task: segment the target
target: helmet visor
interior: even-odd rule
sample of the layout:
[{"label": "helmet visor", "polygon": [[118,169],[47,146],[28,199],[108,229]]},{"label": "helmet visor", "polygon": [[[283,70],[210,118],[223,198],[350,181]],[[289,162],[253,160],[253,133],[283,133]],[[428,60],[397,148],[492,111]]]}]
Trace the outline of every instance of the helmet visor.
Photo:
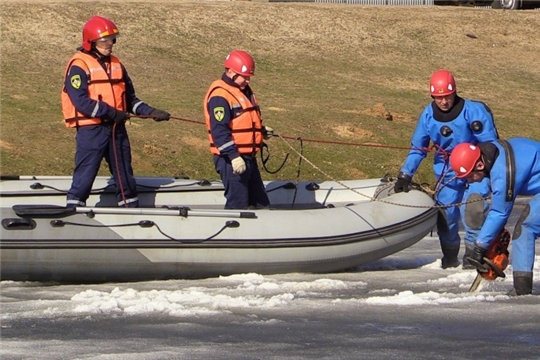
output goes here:
[{"label": "helmet visor", "polygon": [[119,34],[112,34],[114,35],[105,36],[95,40],[97,42],[104,42],[111,41],[115,42],[116,38],[117,38],[121,35]]}]

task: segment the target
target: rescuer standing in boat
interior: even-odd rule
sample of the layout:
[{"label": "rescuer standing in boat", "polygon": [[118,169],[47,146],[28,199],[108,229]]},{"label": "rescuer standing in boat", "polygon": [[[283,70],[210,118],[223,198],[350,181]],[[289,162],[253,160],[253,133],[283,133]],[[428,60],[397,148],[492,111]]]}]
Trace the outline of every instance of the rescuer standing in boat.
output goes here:
[{"label": "rescuer standing in boat", "polygon": [[63,113],[66,126],[77,130],[76,141],[75,167],[71,187],[67,194],[67,207],[85,206],[103,158],[107,161],[117,187],[118,206],[129,207],[138,207],[138,201],[135,178],[133,174],[130,144],[124,121],[130,118],[130,114],[145,115],[157,121],[169,120],[170,114],[166,111],[155,109],[137,98],[133,84],[126,70],[118,58],[112,55],[112,49],[120,33],[116,25],[108,19],[95,15],[83,26],[82,37],[82,45],[68,63],[65,73],[63,89],[61,94]]},{"label": "rescuer standing in boat", "polygon": [[484,260],[486,251],[509,219],[517,196],[522,195],[533,196],[522,212],[514,229],[511,254],[512,260],[514,289],[508,295],[524,295],[532,293],[533,275],[533,268],[535,257],[535,241],[540,238],[540,142],[524,138],[513,138],[506,141],[482,142],[475,145],[468,143],[459,144],[454,149],[450,157],[451,166],[459,178],[472,182],[489,181],[492,191],[492,204],[470,255],[470,262],[482,272],[487,265]]},{"label": "rescuer standing in boat", "polygon": [[[453,74],[446,70],[438,70],[432,74],[430,81],[430,93],[433,100],[422,112],[411,140],[411,149],[400,171],[394,188],[395,192],[408,191],[412,178],[426,155],[430,141],[439,149],[449,152],[459,143],[468,142],[475,144],[481,141],[490,141],[499,139],[491,111],[485,103],[461,98],[457,94],[456,83]],[[465,181],[455,178],[456,174],[452,171],[443,153],[437,152],[434,157],[433,171],[438,180],[435,199],[438,205],[447,205],[465,203],[461,208],[454,206],[445,207],[439,214],[437,230],[443,255],[441,263],[443,269],[459,267],[458,255],[461,241],[459,233],[460,212],[465,231],[465,254],[463,258],[463,268],[474,268],[466,259],[472,249],[475,240],[484,220],[487,203],[481,200],[490,193],[487,180],[467,186]]]},{"label": "rescuer standing in boat", "polygon": [[212,83],[205,97],[203,107],[210,144],[210,148],[216,169],[220,176],[225,189],[226,209],[241,209],[263,207],[268,207],[270,204],[258,166],[256,156],[265,140],[273,136],[273,128],[262,126],[261,112],[256,98],[249,84],[252,77],[255,73],[255,63],[253,57],[245,51],[235,50],[228,54],[224,62],[225,71],[221,78]]}]

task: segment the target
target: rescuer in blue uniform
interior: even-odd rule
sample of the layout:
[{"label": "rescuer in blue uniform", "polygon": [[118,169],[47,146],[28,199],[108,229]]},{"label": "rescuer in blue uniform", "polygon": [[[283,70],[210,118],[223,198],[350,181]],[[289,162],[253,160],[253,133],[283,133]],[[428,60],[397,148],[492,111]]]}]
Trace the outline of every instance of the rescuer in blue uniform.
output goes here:
[{"label": "rescuer in blue uniform", "polygon": [[[482,141],[498,140],[498,135],[490,109],[484,103],[461,98],[457,95],[455,78],[448,70],[437,70],[430,79],[430,93],[434,101],[427,106],[421,114],[411,140],[411,149],[400,171],[394,188],[395,192],[408,191],[413,176],[427,154],[426,150],[431,142],[446,152],[450,152],[458,144],[464,142],[476,143]],[[483,222],[487,204],[481,199],[489,195],[489,188],[486,181],[467,186],[465,181],[455,178],[455,174],[449,166],[448,161],[444,154],[437,152],[434,157],[433,170],[438,181],[435,199],[438,205],[447,205],[465,203],[461,208],[457,206],[444,207],[440,213],[437,223],[437,230],[443,255],[441,263],[442,268],[459,267],[458,255],[460,246],[459,226],[460,212],[466,232],[465,236],[466,256],[472,249],[474,240]],[[463,268],[473,268],[467,263],[465,255],[463,261]]]},{"label": "rescuer in blue uniform", "polygon": [[264,140],[270,138],[273,134],[273,129],[262,125],[261,112],[256,98],[249,84],[251,79],[255,72],[255,63],[251,55],[241,50],[233,50],[226,58],[224,62],[225,72],[220,79],[213,82],[208,90],[203,103],[203,107],[210,146],[216,170],[219,174],[225,189],[226,209],[264,208],[270,205],[263,181],[257,164],[256,155],[260,150]]},{"label": "rescuer in blue uniform", "polygon": [[479,182],[487,179],[490,183],[492,194],[492,204],[485,221],[479,233],[470,256],[470,262],[476,266],[480,271],[485,267],[484,256],[491,243],[505,226],[510,216],[517,196],[521,195],[532,196],[532,198],[523,210],[515,226],[511,243],[511,253],[514,287],[509,295],[524,295],[532,293],[533,275],[533,269],[535,257],[535,242],[540,236],[540,142],[524,138],[513,138],[506,141],[482,142],[475,145],[466,143],[456,146],[450,157],[450,163],[459,178],[465,179],[470,182]]},{"label": "rescuer in blue uniform", "polygon": [[135,181],[131,164],[131,152],[129,140],[124,121],[130,118],[130,113],[138,115],[146,115],[157,121],[169,120],[169,113],[151,107],[136,97],[132,82],[127,72],[116,56],[112,56],[112,48],[120,34],[114,22],[99,16],[94,16],[84,25],[82,45],[70,60],[66,68],[62,95],[62,106],[66,127],[77,129],[75,164],[72,184],[67,194],[67,207],[85,206],[102,161],[105,157],[116,185],[118,205],[125,207],[138,207],[138,200]]}]

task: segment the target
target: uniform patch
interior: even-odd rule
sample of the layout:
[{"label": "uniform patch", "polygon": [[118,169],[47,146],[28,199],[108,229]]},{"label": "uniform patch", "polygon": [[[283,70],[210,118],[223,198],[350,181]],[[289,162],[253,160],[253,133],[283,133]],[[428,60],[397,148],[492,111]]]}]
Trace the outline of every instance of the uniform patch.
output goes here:
[{"label": "uniform patch", "polygon": [[218,121],[222,121],[224,118],[225,113],[224,108],[225,107],[217,107],[213,109],[213,113],[216,120]]},{"label": "uniform patch", "polygon": [[79,89],[81,85],[81,80],[80,75],[76,74],[78,75],[73,75],[70,80],[71,86],[76,89]]}]

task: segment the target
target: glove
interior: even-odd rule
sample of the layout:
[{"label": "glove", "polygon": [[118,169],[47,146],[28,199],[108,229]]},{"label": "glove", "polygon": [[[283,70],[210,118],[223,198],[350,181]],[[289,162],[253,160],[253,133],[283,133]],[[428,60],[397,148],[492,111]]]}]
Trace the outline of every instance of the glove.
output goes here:
[{"label": "glove", "polygon": [[240,156],[237,157],[231,160],[231,162],[233,169],[233,173],[238,175],[244,173],[246,170],[246,165],[244,159]]},{"label": "glove", "polygon": [[402,172],[398,173],[398,178],[394,186],[394,192],[396,193],[405,192],[409,192],[409,188],[412,180],[412,177]]},{"label": "glove", "polygon": [[274,135],[274,131],[271,127],[265,126],[263,126],[262,129],[262,133],[264,140],[267,140]]},{"label": "glove", "polygon": [[475,245],[472,251],[467,259],[469,263],[473,265],[479,272],[487,272],[489,269],[489,265],[485,263],[484,258],[485,255],[487,251],[488,250],[484,249],[477,245]]},{"label": "glove", "polygon": [[153,118],[153,120],[157,122],[164,121],[168,121],[170,118],[170,114],[167,112],[162,110],[156,109],[155,109],[148,115]]},{"label": "glove", "polygon": [[110,119],[115,122],[114,123],[118,124],[123,123],[127,120],[130,119],[130,115],[129,113],[117,110],[115,110],[113,117]]}]

